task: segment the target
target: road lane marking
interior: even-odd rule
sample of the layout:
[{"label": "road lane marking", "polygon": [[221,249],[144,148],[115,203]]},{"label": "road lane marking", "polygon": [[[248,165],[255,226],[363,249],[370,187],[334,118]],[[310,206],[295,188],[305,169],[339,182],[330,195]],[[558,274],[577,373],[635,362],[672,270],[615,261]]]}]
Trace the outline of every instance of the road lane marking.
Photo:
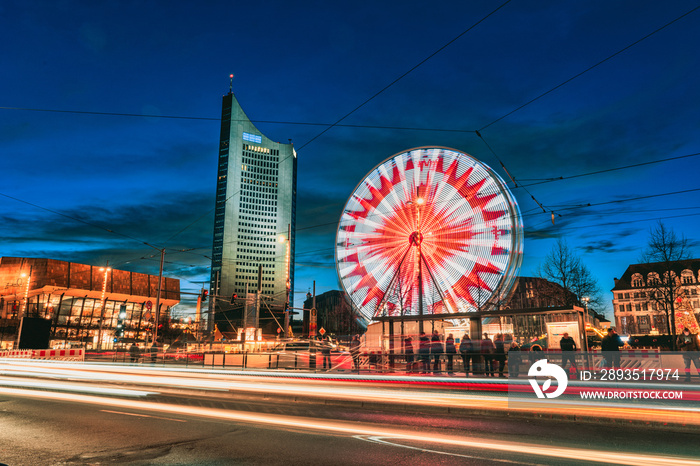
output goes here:
[{"label": "road lane marking", "polygon": [[133,413],[117,411],[107,410],[99,410],[102,412],[109,413],[126,415],[140,417],[146,417],[150,418],[166,420],[178,422],[187,422],[186,420],[182,420],[178,419],[162,417],[142,414]]},{"label": "road lane marking", "polygon": [[361,440],[384,445],[408,449],[429,453],[451,456],[473,459],[477,459],[492,462],[510,463],[519,464],[525,464],[533,466],[544,466],[539,463],[526,463],[520,460],[516,461],[515,460],[499,459],[491,457],[478,456],[474,455],[468,455],[442,451],[434,450],[389,442],[379,437],[356,435],[354,438]]}]

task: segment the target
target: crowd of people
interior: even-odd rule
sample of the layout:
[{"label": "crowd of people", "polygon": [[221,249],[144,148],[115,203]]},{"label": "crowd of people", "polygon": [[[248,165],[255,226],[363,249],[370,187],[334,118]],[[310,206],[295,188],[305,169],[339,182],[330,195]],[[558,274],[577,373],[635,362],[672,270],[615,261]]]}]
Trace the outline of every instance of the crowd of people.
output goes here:
[{"label": "crowd of people", "polygon": [[[544,357],[540,346],[536,344],[531,345],[525,354],[517,342],[509,334],[496,334],[492,340],[486,332],[480,340],[472,339],[466,333],[456,346],[453,334],[448,334],[444,341],[436,329],[430,336],[425,333],[419,335],[417,359],[412,336],[406,336],[403,342],[403,350],[406,360],[406,371],[410,373],[446,373],[451,375],[455,373],[455,360],[462,360],[461,370],[466,376],[473,375],[492,377],[519,377],[525,364],[530,365],[535,361]],[[619,336],[613,329],[609,329],[608,334],[602,341],[602,350],[604,355],[603,364],[605,368],[620,368],[620,347],[624,346]],[[576,351],[581,350],[571,336],[565,332],[559,341],[562,368],[576,376],[580,370],[576,361]]]},{"label": "crowd of people", "polygon": [[[510,354],[521,351],[519,345],[507,335],[497,333],[493,340],[485,332],[481,340],[472,340],[468,335],[464,335],[457,346],[453,333],[448,334],[444,341],[436,329],[430,336],[423,332],[419,336],[417,359],[412,336],[407,336],[403,343],[403,350],[406,360],[407,372],[430,373],[443,373],[442,365],[444,361],[444,372],[455,374],[455,361],[461,359],[462,363],[462,371],[468,374],[504,377],[507,359],[511,359],[510,366],[518,366],[520,362],[520,355]],[[511,367],[510,372],[515,370]]]}]

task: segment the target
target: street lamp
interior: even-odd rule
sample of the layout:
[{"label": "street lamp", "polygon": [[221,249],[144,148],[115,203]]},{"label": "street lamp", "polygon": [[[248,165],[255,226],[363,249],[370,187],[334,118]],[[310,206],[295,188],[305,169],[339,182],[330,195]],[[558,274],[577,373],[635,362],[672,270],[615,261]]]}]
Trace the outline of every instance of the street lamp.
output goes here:
[{"label": "street lamp", "polygon": [[589,323],[588,304],[590,300],[590,297],[586,297],[588,296],[582,298],[582,300],[584,305],[586,318],[585,323]]},{"label": "street lamp", "polygon": [[30,266],[30,270],[29,274],[25,273],[21,273],[20,277],[26,277],[27,279],[25,287],[24,294],[23,302],[18,315],[19,323],[17,334],[17,340],[16,345],[18,349],[19,347],[20,340],[23,324],[24,313],[28,311],[28,296],[32,273],[34,265]]},{"label": "street lamp", "polygon": [[98,334],[97,349],[101,349],[102,341],[102,336],[104,316],[106,304],[106,293],[107,279],[107,275],[112,269],[108,267],[104,267],[99,269],[100,271],[104,272],[102,293],[101,298],[101,309],[99,329]]}]

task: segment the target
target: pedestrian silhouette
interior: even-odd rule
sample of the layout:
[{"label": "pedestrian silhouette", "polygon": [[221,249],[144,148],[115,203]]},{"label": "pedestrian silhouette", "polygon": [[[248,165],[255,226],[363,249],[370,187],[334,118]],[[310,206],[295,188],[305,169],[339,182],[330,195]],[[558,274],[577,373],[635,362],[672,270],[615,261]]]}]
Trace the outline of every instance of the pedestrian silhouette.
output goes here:
[{"label": "pedestrian silhouette", "polygon": [[495,350],[495,346],[493,341],[489,337],[487,333],[484,333],[481,342],[481,352],[484,362],[485,376],[490,377],[494,375],[493,370],[493,359]]},{"label": "pedestrian silhouette", "polygon": [[459,352],[463,362],[463,367],[465,372],[465,376],[469,376],[470,370],[470,364],[472,357],[473,347],[472,342],[468,335],[464,334],[460,342],[459,347]]},{"label": "pedestrian silhouette", "polygon": [[431,339],[430,351],[433,356],[433,373],[435,374],[439,373],[441,369],[440,364],[440,357],[444,352],[444,348],[437,330],[434,330]]},{"label": "pedestrian silhouette", "polygon": [[454,355],[457,353],[456,349],[453,334],[450,333],[446,339],[445,344],[445,349],[447,364],[446,369],[449,375],[454,373],[453,362]]}]

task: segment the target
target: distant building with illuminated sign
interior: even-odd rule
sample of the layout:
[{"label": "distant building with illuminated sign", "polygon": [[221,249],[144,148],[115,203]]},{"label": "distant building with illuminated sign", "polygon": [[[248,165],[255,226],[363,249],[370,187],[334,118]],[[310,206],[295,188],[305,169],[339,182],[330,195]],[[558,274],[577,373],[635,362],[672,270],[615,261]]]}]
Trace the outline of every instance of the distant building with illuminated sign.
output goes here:
[{"label": "distant building with illuminated sign", "polygon": [[[243,304],[247,285],[250,293],[257,291],[259,266],[262,265],[261,292],[267,305],[278,310],[283,309],[287,298],[287,279],[291,285],[290,306],[293,298],[295,227],[296,181],[297,159],[293,145],[274,142],[260,132],[247,117],[233,93],[223,96],[216,193],[215,215],[209,305],[210,317],[216,319],[221,330],[229,330],[241,325]],[[230,299],[235,293],[240,297],[234,304]],[[291,227],[291,237],[287,243],[288,227]],[[283,241],[279,241],[280,234],[284,236]]]}]

